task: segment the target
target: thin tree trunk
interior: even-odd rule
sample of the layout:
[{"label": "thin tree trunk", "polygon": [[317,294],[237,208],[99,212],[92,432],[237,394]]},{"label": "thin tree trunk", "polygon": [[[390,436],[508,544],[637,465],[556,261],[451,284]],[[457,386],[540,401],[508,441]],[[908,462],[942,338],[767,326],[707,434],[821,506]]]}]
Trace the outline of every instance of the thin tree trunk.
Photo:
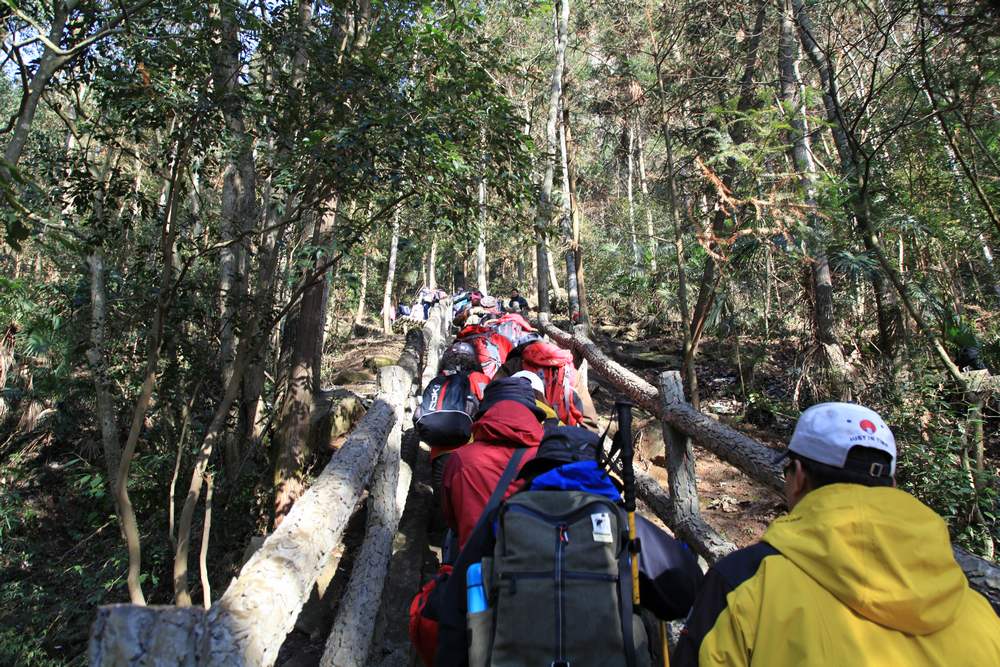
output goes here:
[{"label": "thin tree trunk", "polygon": [[147,341],[147,354],[144,378],[133,412],[130,430],[121,456],[115,488],[120,518],[128,549],[129,563],[127,580],[130,598],[134,604],[146,604],[140,583],[141,563],[141,546],[138,525],[128,492],[128,475],[154,389],[159,361],[164,322],[173,280],[173,250],[175,234],[175,218],[178,199],[178,184],[186,149],[179,144],[174,147],[160,242],[161,269],[156,308]]},{"label": "thin tree trunk", "polygon": [[[859,220],[869,208],[867,204],[869,176],[858,174],[858,165],[855,152],[851,144],[849,133],[840,103],[835,73],[832,64],[815,39],[815,33],[803,0],[791,0],[803,49],[818,72],[823,90],[823,100],[827,118],[840,161],[841,173],[847,183],[852,195],[848,211],[853,217],[859,229],[867,227],[867,221]],[[901,313],[894,297],[881,272],[873,272],[871,280],[875,295],[877,319],[881,352],[887,359],[893,359],[896,347],[896,335],[902,328]],[[872,253],[872,248],[867,235],[861,234],[867,252]]]},{"label": "thin tree trunk", "polygon": [[[562,174],[562,189],[560,225],[563,239],[565,261],[567,272],[567,298],[568,314],[571,321],[576,322],[580,321],[580,303],[578,285],[578,275],[576,265],[576,245],[574,235],[572,206],[569,171],[569,162],[567,140],[567,131],[568,113],[564,108],[560,118],[560,147]],[[562,105],[566,104],[565,93],[563,88]]]},{"label": "thin tree trunk", "polygon": [[[822,236],[823,226],[817,208],[816,170],[812,155],[806,121],[803,88],[798,69],[799,51],[795,33],[795,18],[791,0],[783,0],[783,5],[780,26],[779,51],[780,96],[788,114],[790,153],[799,175],[799,185],[807,213],[808,223],[817,236]],[[825,249],[813,246],[810,271],[812,287],[814,294],[813,319],[816,341],[835,356],[834,347],[839,348],[835,332],[832,277]]]},{"label": "thin tree trunk", "polygon": [[91,299],[91,347],[87,351],[87,357],[94,375],[95,389],[104,456],[112,494],[116,494],[116,479],[121,456],[121,448],[118,436],[111,386],[108,377],[104,343],[106,320],[106,308],[107,298],[104,277],[104,255],[102,249],[96,247],[87,260],[90,269],[91,283],[90,287]]},{"label": "thin tree trunk", "polygon": [[626,188],[628,223],[633,262],[632,267],[632,273],[637,276],[641,271],[641,253],[635,224],[634,197],[633,189],[635,137],[634,124],[631,119],[626,119],[627,146],[626,157],[627,173]]},{"label": "thin tree trunk", "polygon": [[206,493],[205,510],[201,543],[199,557],[199,562],[203,599],[203,605],[207,610],[211,605],[211,592],[208,574],[208,568],[207,559],[212,517],[213,479],[213,475],[207,475],[206,480]]},{"label": "thin tree trunk", "polygon": [[486,186],[485,179],[480,176],[478,187],[478,223],[477,235],[478,239],[476,257],[477,279],[477,288],[485,295],[489,294],[488,279],[486,237],[487,216],[486,205]]},{"label": "thin tree trunk", "polygon": [[387,273],[383,295],[382,310],[382,314],[383,332],[388,335],[392,333],[392,320],[393,310],[392,299],[397,259],[397,252],[399,237],[399,211],[394,214],[392,225]]},{"label": "thin tree trunk", "polygon": [[637,150],[640,188],[643,196],[643,205],[646,215],[646,231],[651,255],[650,264],[650,269],[651,273],[656,273],[657,269],[657,265],[658,243],[654,228],[652,211],[649,200],[649,193],[645,166],[644,153],[644,147],[642,139],[642,132],[637,133]]},{"label": "thin tree trunk", "polygon": [[583,256],[581,242],[581,233],[579,217],[579,206],[576,182],[576,151],[573,141],[572,128],[569,122],[569,110],[563,105],[563,125],[565,136],[567,159],[566,167],[568,174],[569,195],[571,211],[572,229],[572,248],[575,254],[575,265],[580,317],[580,323],[586,327],[588,335],[590,331],[590,319],[586,288],[585,273],[583,265]]},{"label": "thin tree trunk", "polygon": [[427,284],[430,289],[433,290],[437,289],[436,267],[437,259],[437,240],[436,236],[433,236],[431,242],[427,267]]},{"label": "thin tree trunk", "polygon": [[368,275],[369,265],[367,253],[363,253],[362,258],[362,267],[359,291],[359,298],[354,320],[355,324],[362,324],[365,318],[366,304],[366,296],[368,284]]},{"label": "thin tree trunk", "polygon": [[[560,0],[555,8],[555,61],[550,81],[546,130],[546,152],[542,184],[536,214],[535,226],[537,238],[536,245],[536,254],[538,265],[538,305],[540,316],[548,317],[551,311],[548,289],[550,279],[555,276],[550,265],[546,240],[549,226],[552,217],[552,194],[556,156],[558,151],[558,117],[562,86],[562,74],[565,64],[569,11],[569,0]],[[553,287],[557,281],[552,280]]]}]

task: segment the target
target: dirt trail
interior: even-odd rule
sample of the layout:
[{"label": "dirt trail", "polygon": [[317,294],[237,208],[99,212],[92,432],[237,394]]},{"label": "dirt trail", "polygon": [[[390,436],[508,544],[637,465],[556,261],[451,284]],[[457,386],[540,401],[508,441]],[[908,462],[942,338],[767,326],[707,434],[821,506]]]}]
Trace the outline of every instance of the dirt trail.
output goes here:
[{"label": "dirt trail", "polygon": [[[438,570],[443,524],[430,496],[429,458],[414,439],[409,442],[416,456],[413,485],[394,548],[394,554],[368,663],[385,667],[410,667],[420,664],[407,642],[407,608],[411,596]],[[701,508],[706,520],[741,547],[757,541],[769,523],[784,511],[783,500],[774,492],[760,487],[735,468],[700,447],[696,447],[696,467]],[[353,518],[341,549],[339,564],[321,599],[313,599],[303,612],[295,631],[287,639],[277,663],[285,667],[311,667],[318,665],[340,595],[350,577],[352,557],[364,538],[364,509]],[[367,399],[375,394],[374,369],[380,359],[396,359],[402,347],[402,337],[359,339],[325,357],[323,370],[324,386],[340,385]],[[629,365],[622,355],[641,348],[645,352],[632,369],[653,382],[660,371],[675,367],[671,340],[657,339],[638,342],[603,341],[603,347]],[[638,410],[635,429],[642,434],[635,464],[666,486],[667,478],[662,455],[663,445],[659,422]],[[714,408],[722,419],[733,412],[732,379],[725,370],[726,363],[707,356],[699,371],[707,392],[702,410],[712,413]],[[604,425],[613,408],[615,392],[592,370],[589,378],[594,401]],[[763,431],[744,424],[733,424],[760,440],[777,445],[782,439],[781,434]]]}]

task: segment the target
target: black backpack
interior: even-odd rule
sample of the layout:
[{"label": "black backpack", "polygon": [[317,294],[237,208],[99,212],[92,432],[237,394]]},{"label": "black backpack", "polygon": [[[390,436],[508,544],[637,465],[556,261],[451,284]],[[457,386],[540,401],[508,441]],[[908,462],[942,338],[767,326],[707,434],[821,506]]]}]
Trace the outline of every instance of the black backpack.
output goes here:
[{"label": "black backpack", "polygon": [[468,376],[462,374],[438,375],[431,380],[423,392],[421,403],[415,414],[415,424],[421,439],[432,447],[453,448],[466,443],[470,439],[473,420],[472,416],[478,408],[478,401],[473,395]]}]

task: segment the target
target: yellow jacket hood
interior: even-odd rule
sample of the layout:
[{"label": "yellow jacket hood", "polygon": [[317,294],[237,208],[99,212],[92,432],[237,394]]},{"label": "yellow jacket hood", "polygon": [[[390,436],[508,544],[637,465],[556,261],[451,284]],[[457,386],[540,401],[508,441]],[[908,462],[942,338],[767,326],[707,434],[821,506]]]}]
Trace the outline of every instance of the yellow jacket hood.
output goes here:
[{"label": "yellow jacket hood", "polygon": [[933,511],[905,492],[892,488],[874,488],[851,484],[834,484],[810,491],[788,515],[773,522],[762,538],[854,612],[878,624],[913,635],[925,635],[936,632],[953,622],[969,589],[963,573],[954,560],[944,522]]}]

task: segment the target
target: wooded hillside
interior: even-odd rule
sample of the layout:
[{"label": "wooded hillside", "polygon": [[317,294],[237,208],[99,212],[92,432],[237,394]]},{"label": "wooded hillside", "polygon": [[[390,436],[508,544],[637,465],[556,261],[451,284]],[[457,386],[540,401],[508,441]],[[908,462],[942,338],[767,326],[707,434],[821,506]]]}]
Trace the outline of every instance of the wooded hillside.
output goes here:
[{"label": "wooded hillside", "polygon": [[994,372],[1000,372],[1000,163],[1000,17],[994,3],[940,0],[543,2],[132,0],[17,0],[0,5],[0,223],[0,665],[82,664],[95,607],[114,602],[211,606],[239,569],[251,540],[275,529],[375,398],[378,367],[395,365],[402,345],[398,305],[415,305],[418,289],[477,287],[504,300],[517,287],[540,313],[584,326],[605,353],[641,374],[679,368],[689,403],[760,440],[782,444],[801,410],[821,400],[853,400],[880,410],[900,441],[899,483],[946,518],[956,545],[993,561],[1000,538],[1000,437]]}]

